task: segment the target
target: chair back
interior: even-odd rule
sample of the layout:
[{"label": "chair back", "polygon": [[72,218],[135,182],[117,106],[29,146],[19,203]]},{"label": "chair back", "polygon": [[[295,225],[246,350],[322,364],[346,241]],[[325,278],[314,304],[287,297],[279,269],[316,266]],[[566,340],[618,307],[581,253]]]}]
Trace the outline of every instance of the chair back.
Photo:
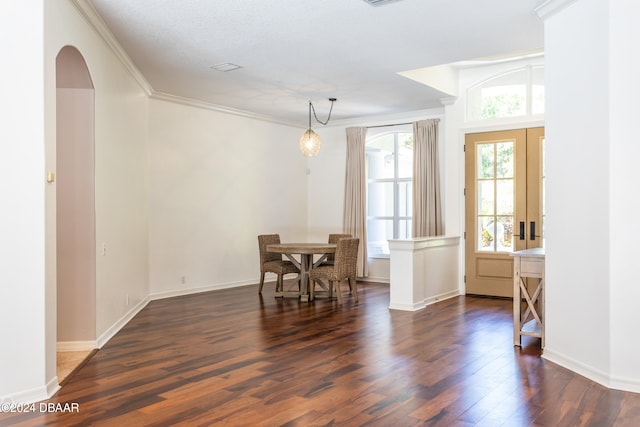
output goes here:
[{"label": "chair back", "polygon": [[343,238],[338,241],[335,256],[334,273],[337,279],[339,280],[347,278],[356,278],[357,272],[357,258],[359,242],[359,238]]},{"label": "chair back", "polygon": [[[328,239],[328,243],[333,244],[337,244],[340,239],[345,238],[350,238],[353,236],[349,234],[329,234]],[[329,262],[334,262],[335,260],[335,253],[332,253],[327,255],[326,261]]]},{"label": "chair back", "polygon": [[273,244],[280,244],[280,238],[279,234],[270,234],[268,235],[258,235],[258,239],[260,256],[260,262],[261,270],[264,263],[271,261],[282,261],[282,255],[277,253],[269,252],[266,249],[267,246]]}]

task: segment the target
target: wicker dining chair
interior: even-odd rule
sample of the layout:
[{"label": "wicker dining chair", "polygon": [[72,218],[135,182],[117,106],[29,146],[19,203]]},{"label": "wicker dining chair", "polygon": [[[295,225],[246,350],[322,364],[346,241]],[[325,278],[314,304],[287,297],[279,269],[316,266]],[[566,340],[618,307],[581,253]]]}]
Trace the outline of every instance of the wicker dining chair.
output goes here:
[{"label": "wicker dining chair", "polygon": [[260,271],[259,294],[261,294],[264,283],[265,273],[269,272],[274,273],[277,275],[276,291],[283,291],[283,283],[284,275],[289,274],[299,274],[299,269],[290,261],[283,260],[281,254],[269,252],[265,249],[268,245],[281,243],[279,234],[270,234],[268,235],[258,235],[258,239],[260,258]]},{"label": "wicker dining chair", "polygon": [[[350,238],[353,236],[350,234],[329,234],[328,239],[328,243],[333,244],[337,244],[340,239],[345,238]],[[335,260],[335,253],[330,253],[325,260],[321,265],[333,265]]]},{"label": "wicker dining chair", "polygon": [[349,286],[355,302],[358,302],[358,297],[356,284],[357,264],[357,257],[359,242],[359,238],[343,238],[338,241],[335,256],[335,260],[333,265],[322,265],[311,270],[310,275],[310,300],[314,300],[315,286],[317,280],[326,279],[329,283],[329,297],[333,295],[334,282],[336,285],[336,292],[339,304],[342,304],[342,294],[340,285],[343,280],[348,280]]}]

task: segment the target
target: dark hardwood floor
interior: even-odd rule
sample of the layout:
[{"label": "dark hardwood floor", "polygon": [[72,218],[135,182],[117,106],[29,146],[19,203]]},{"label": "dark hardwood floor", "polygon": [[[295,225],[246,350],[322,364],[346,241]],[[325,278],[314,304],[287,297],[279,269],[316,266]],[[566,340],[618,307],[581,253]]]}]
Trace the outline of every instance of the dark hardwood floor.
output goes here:
[{"label": "dark hardwood floor", "polygon": [[360,303],[354,304],[350,296],[341,307],[335,300],[319,299],[311,303],[273,298],[273,284],[266,284],[263,296],[256,294],[258,285],[153,301],[81,368],[46,405],[51,404],[79,412],[42,413],[37,402],[35,414],[0,413],[0,425],[111,426],[229,425],[234,426],[492,426],[640,426],[640,395],[608,389],[540,358],[539,340],[529,339],[521,350],[512,343],[512,302],[478,297],[456,297],[414,313],[388,310],[389,286],[359,282]]}]

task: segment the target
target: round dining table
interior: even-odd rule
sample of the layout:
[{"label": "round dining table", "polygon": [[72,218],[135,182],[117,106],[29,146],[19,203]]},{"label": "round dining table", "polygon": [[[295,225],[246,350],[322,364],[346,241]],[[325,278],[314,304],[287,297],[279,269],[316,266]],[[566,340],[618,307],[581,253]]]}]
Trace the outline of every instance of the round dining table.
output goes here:
[{"label": "round dining table", "polygon": [[[294,293],[282,291],[276,293],[276,296],[297,296],[303,301],[309,301],[309,274],[311,270],[321,264],[326,259],[329,254],[335,253],[337,245],[330,243],[282,243],[267,245],[266,250],[270,252],[284,254],[300,271],[300,290]],[[314,255],[321,255],[314,263]],[[299,255],[300,261],[297,260],[294,255]]]}]

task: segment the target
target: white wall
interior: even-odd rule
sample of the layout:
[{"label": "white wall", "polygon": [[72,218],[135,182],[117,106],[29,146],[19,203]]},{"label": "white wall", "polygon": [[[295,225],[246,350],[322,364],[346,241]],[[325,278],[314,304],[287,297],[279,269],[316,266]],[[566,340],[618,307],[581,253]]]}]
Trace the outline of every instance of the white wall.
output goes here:
[{"label": "white wall", "polygon": [[633,338],[637,336],[637,313],[640,294],[635,266],[640,258],[640,246],[631,243],[633,238],[640,235],[640,222],[637,217],[640,210],[640,198],[634,196],[638,194],[637,161],[640,157],[640,147],[637,136],[637,124],[640,117],[640,79],[638,73],[640,69],[640,55],[637,48],[637,42],[640,38],[640,3],[632,0],[610,2],[609,66],[610,78],[609,90],[610,98],[610,142],[609,159],[610,175],[609,180],[610,202],[610,278],[611,282],[610,299],[611,314],[610,327],[611,359],[610,386],[640,392],[640,341]]},{"label": "white wall", "polygon": [[638,54],[633,47],[640,37],[637,25],[640,9],[637,3],[629,1],[603,2],[596,0],[580,0],[572,3],[556,2],[560,7],[545,16],[547,115],[547,213],[547,333],[545,357],[607,386],[640,392],[640,343],[635,339],[637,303],[640,298],[634,267],[640,251],[631,242],[639,227],[637,222],[638,202],[634,160],[639,154],[636,125],[640,110],[637,105],[640,89],[637,76]]},{"label": "white wall", "polygon": [[318,156],[308,158],[308,233],[310,241],[326,241],[329,233],[343,233],[343,220],[346,150],[346,138],[345,127],[341,126],[335,127],[320,127],[314,128],[321,138],[322,143],[321,150]]},{"label": "white wall", "polygon": [[46,383],[53,379],[45,358],[47,342],[45,323],[50,317],[46,307],[45,280],[45,178],[44,125],[44,37],[42,24],[44,11],[42,0],[4,2],[0,16],[0,31],[3,49],[3,65],[0,69],[0,138],[2,142],[0,158],[0,197],[2,201],[0,212],[0,310],[0,324],[2,328],[0,359],[0,402],[12,395],[29,398],[47,395]]},{"label": "white wall", "polygon": [[[56,92],[57,114],[56,197],[57,226],[56,231],[57,282],[56,286],[57,302],[57,340],[59,349],[63,341],[67,347],[79,342],[91,343],[96,340],[96,281],[95,230],[94,135],[95,99],[93,89],[79,88],[58,88]],[[57,72],[61,72],[59,61]]]},{"label": "white wall", "polygon": [[[55,117],[55,95],[49,87],[53,83],[55,89],[55,57],[63,46],[72,45],[83,55],[95,88],[95,106],[96,242],[96,300],[97,317],[96,325],[98,341],[103,342],[113,333],[112,327],[148,296],[148,150],[147,132],[148,116],[148,100],[145,92],[112,50],[68,0],[55,2],[46,2],[46,62],[48,66],[47,77],[54,81],[47,83],[47,117]],[[55,123],[47,126],[47,146],[55,146]],[[55,170],[55,158],[47,153],[47,170]],[[52,268],[48,254],[47,269]],[[54,212],[48,211],[48,216],[55,216]],[[106,245],[106,254],[101,250]]]},{"label": "white wall", "polygon": [[96,91],[96,234],[99,244],[106,241],[108,252],[97,260],[96,295],[96,335],[104,341],[148,294],[148,266],[147,201],[148,197],[147,100],[145,93],[107,45],[67,0],[56,1],[30,0],[5,4],[0,23],[5,42],[6,75],[2,76],[2,117],[9,118],[2,126],[4,145],[1,160],[3,206],[12,207],[2,210],[2,252],[3,297],[1,301],[2,324],[18,326],[4,333],[0,367],[0,397],[24,401],[43,399],[56,390],[56,230],[55,183],[45,184],[46,171],[56,172],[56,93],[55,58],[64,45],[76,46],[86,60]]},{"label": "white wall", "polygon": [[[590,370],[590,376],[606,376],[609,369],[609,255],[609,167],[608,156],[609,124],[606,113],[609,109],[608,88],[608,35],[607,4],[596,0],[582,0],[572,4],[565,12],[545,20],[547,117],[546,128],[547,217],[546,228],[546,332],[546,355],[553,360],[583,365],[583,370]],[[599,25],[584,25],[584,22],[599,22]]]},{"label": "white wall", "polygon": [[150,103],[150,117],[149,132],[151,144],[150,187],[150,276],[152,297],[161,297],[232,286],[257,283],[259,278],[258,234],[280,233],[282,241],[299,241],[307,238],[307,192],[306,159],[298,150],[298,139],[303,130],[165,101],[152,99]]}]

